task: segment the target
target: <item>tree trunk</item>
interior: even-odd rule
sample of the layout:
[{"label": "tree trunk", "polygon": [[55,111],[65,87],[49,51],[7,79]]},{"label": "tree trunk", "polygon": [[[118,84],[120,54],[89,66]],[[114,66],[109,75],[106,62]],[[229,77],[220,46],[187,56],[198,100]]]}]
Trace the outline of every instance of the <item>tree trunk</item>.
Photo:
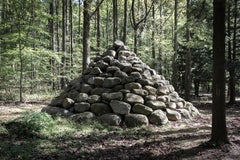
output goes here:
[{"label": "tree trunk", "polygon": [[153,5],[152,12],[152,68],[155,69],[156,69],[156,59],[155,44],[155,8]]},{"label": "tree trunk", "polygon": [[189,12],[190,8],[190,0],[187,0],[187,14],[186,35],[186,40],[187,44],[186,48],[187,48],[186,52],[186,56],[185,60],[186,58],[185,75],[184,82],[185,82],[184,86],[185,92],[185,100],[189,101],[190,99],[191,83],[191,52],[189,44],[190,42],[190,33],[189,26],[190,16]]},{"label": "tree trunk", "polygon": [[127,34],[127,21],[128,15],[127,17],[128,13],[128,7],[127,9],[128,5],[128,0],[124,0],[124,19],[123,32],[123,36],[122,40],[124,43],[125,44],[126,44]]},{"label": "tree trunk", "polygon": [[118,38],[118,7],[117,4],[118,6],[118,1],[116,0],[112,0],[113,4],[113,41],[117,40]]},{"label": "tree trunk", "polygon": [[107,5],[107,12],[106,10],[107,14],[106,25],[106,44],[108,48],[109,42],[109,11],[108,2]]},{"label": "tree trunk", "polygon": [[[54,1],[52,0],[49,5],[50,14],[49,23],[50,40],[49,49],[52,51],[54,51],[55,47],[54,49],[54,20],[53,22],[54,14]],[[55,61],[52,57],[50,60],[50,64],[51,70],[52,75],[55,76]],[[52,82],[51,80],[51,84],[53,91],[55,88],[55,83],[54,79],[56,78],[53,77]]]},{"label": "tree trunk", "polygon": [[100,51],[101,42],[100,38],[101,38],[100,23],[100,8],[99,6],[96,12],[97,16],[97,50]]},{"label": "tree trunk", "polygon": [[[235,86],[235,81],[236,75],[235,71],[236,55],[236,37],[237,31],[236,33],[237,27],[237,0],[234,0],[234,14],[233,33],[232,46],[233,44],[232,56],[230,56],[230,60],[229,77],[230,75],[229,82],[229,93],[230,97],[229,101],[229,105],[232,105],[236,103]],[[230,22],[230,19],[229,20]]]},{"label": "tree trunk", "polygon": [[69,17],[70,31],[70,61],[71,67],[70,65],[71,75],[73,72],[74,56],[73,53],[73,22],[72,18],[73,14],[72,12],[73,8],[72,3],[73,3],[72,0],[70,0],[69,5]]},{"label": "tree trunk", "polygon": [[90,12],[92,0],[85,0],[84,3],[84,9],[83,13],[84,17],[83,26],[83,56],[82,67],[82,71],[84,71],[88,66],[90,62],[90,19],[91,21]]},{"label": "tree trunk", "polygon": [[81,35],[82,37],[81,28],[81,11],[82,13],[81,6],[81,0],[78,1],[79,4],[78,8],[79,6],[78,15],[78,33],[79,35],[78,44],[81,44]]},{"label": "tree trunk", "polygon": [[173,71],[172,76],[172,83],[176,91],[178,91],[178,73],[177,60],[178,44],[178,36],[177,32],[178,26],[178,0],[175,0],[175,3],[174,7],[175,5],[174,9],[175,7],[174,14],[174,41],[173,39],[174,43],[174,53],[172,63],[172,67]]},{"label": "tree trunk", "polygon": [[66,73],[65,74],[66,66],[66,0],[62,0],[62,51],[63,53],[61,61],[62,61],[62,67],[61,65],[62,70],[61,75],[61,88],[63,89],[65,87],[66,83],[65,75]]},{"label": "tree trunk", "polygon": [[226,119],[225,95],[225,5],[226,1],[224,0],[214,0],[213,4],[214,6],[213,28],[213,97],[212,118],[212,129],[211,138],[210,142],[219,145],[224,144],[229,142],[227,134]]},{"label": "tree trunk", "polygon": [[134,29],[134,52],[137,56],[138,55],[137,46],[137,37],[138,37],[137,33],[137,29]]}]

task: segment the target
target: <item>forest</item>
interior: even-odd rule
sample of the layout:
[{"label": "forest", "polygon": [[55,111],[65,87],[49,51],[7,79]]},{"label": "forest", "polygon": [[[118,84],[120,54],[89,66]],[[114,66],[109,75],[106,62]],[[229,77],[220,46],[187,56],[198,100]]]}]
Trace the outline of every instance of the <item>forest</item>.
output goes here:
[{"label": "forest", "polygon": [[[79,0],[1,0],[0,5],[0,155],[4,159],[238,159],[240,146],[240,85],[239,81],[240,77],[240,2],[236,0]],[[89,118],[89,113],[96,115],[97,119],[101,119],[105,112],[114,115],[114,124],[120,122],[117,126],[108,126],[113,122],[107,119],[107,125],[97,120]],[[130,126],[128,121],[135,121],[135,117],[128,117],[139,113],[147,122],[137,126]],[[160,124],[153,120],[153,114],[162,120]],[[89,112],[83,118],[76,117],[83,112]],[[139,107],[144,108],[148,112],[138,111]],[[163,117],[170,121],[163,122]],[[135,96],[132,100],[130,94]],[[63,115],[67,113],[74,115]]]}]

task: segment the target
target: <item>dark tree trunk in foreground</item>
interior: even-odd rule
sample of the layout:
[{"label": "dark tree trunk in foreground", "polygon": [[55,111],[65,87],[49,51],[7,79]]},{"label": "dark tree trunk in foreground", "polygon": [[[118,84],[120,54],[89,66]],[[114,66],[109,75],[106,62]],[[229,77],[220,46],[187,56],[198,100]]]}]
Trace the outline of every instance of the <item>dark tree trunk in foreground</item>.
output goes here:
[{"label": "dark tree trunk in foreground", "polygon": [[61,79],[60,81],[62,90],[65,87],[66,83],[65,73],[66,65],[66,12],[67,10],[66,5],[67,1],[66,0],[62,0],[62,49],[63,55],[61,60],[62,62],[62,66]]},{"label": "dark tree trunk in foreground", "polygon": [[212,118],[212,131],[211,138],[210,142],[218,145],[224,144],[229,142],[227,134],[226,119],[225,95],[225,5],[226,1],[224,0],[214,0],[214,8],[213,29],[213,97]]},{"label": "dark tree trunk in foreground", "polygon": [[83,24],[83,56],[82,67],[82,71],[84,71],[88,66],[90,62],[90,18],[91,20],[90,12],[92,0],[85,0],[84,3],[84,9],[83,13],[84,17]]}]

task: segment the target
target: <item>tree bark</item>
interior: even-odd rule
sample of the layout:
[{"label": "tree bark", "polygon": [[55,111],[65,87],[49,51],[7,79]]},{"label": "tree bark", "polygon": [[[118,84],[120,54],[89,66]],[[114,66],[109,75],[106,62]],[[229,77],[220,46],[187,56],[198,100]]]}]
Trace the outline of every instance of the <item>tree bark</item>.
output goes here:
[{"label": "tree bark", "polygon": [[73,14],[72,11],[73,9],[72,2],[73,4],[72,0],[70,0],[69,5],[69,17],[70,31],[70,50],[69,48],[70,52],[70,60],[71,68],[70,66],[71,74],[73,73],[73,69],[72,71],[74,62],[73,47],[73,22],[72,18]]},{"label": "tree bark", "polygon": [[113,6],[113,41],[116,41],[118,38],[118,7],[117,4],[118,6],[118,1],[116,0],[112,0]]},{"label": "tree bark", "polygon": [[65,74],[66,66],[66,0],[62,0],[62,50],[63,54],[61,59],[62,63],[62,67],[61,65],[62,70],[61,74],[61,78],[60,82],[62,90],[65,87],[66,83],[65,75],[66,73]]},{"label": "tree bark", "polygon": [[82,71],[84,71],[88,66],[90,62],[90,18],[91,20],[90,12],[92,1],[93,0],[85,0],[84,3],[84,9],[83,13],[84,17],[83,24],[83,56],[82,67]]},{"label": "tree bark", "polygon": [[172,67],[173,71],[172,76],[172,83],[176,91],[178,91],[178,73],[177,60],[178,44],[178,36],[177,32],[178,26],[178,0],[175,0],[174,11],[174,41],[173,39],[174,43],[174,53],[172,63]]},{"label": "tree bark", "polygon": [[[236,55],[236,45],[237,23],[237,0],[234,0],[234,16],[233,31],[232,48],[232,56],[229,57],[230,62],[229,75],[229,99],[230,97],[229,101],[229,105],[232,105],[236,103],[236,99],[235,90],[236,92],[235,86],[236,82],[235,81],[236,75],[235,71]],[[229,17],[229,22],[227,23],[230,23],[230,19]],[[230,37],[229,36],[229,41],[230,41]],[[231,44],[228,46],[230,47]],[[230,43],[232,42],[228,42]],[[230,53],[231,55],[231,52]]]},{"label": "tree bark", "polygon": [[214,0],[213,4],[214,8],[213,25],[213,97],[212,118],[212,129],[211,138],[210,142],[219,145],[224,144],[229,142],[227,134],[226,119],[225,95],[225,6],[226,0]]},{"label": "tree bark", "polygon": [[100,51],[101,42],[101,38],[100,40],[101,37],[100,24],[100,8],[98,7],[96,12],[97,16],[97,50]]},{"label": "tree bark", "polygon": [[153,5],[152,10],[152,65],[153,69],[156,69],[156,58],[155,43],[155,8]]},{"label": "tree bark", "polygon": [[127,34],[127,21],[128,15],[127,17],[128,13],[128,7],[127,9],[128,5],[128,0],[124,0],[124,19],[123,32],[123,36],[122,40],[124,43],[125,44],[126,44]]}]

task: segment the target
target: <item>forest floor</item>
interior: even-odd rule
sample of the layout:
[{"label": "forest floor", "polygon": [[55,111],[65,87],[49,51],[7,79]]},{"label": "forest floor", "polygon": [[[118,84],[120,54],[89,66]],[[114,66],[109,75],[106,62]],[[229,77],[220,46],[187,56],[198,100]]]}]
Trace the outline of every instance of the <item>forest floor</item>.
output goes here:
[{"label": "forest floor", "polygon": [[44,159],[49,160],[60,159],[64,159],[68,160],[73,159],[107,159],[111,160],[128,159],[154,159],[158,160],[167,159],[173,160],[182,159],[198,159],[221,160],[240,159],[240,109],[239,105],[233,106],[227,108],[227,123],[229,138],[231,143],[222,147],[210,148],[202,145],[210,139],[211,129],[211,105],[212,104],[203,99],[201,99],[194,102],[195,105],[199,110],[202,116],[191,121],[187,120],[175,122],[171,122],[167,125],[161,126],[151,126],[140,128],[127,129],[125,128],[112,128],[107,130],[103,129],[97,132],[93,131],[85,132],[82,130],[77,130],[73,132],[69,132],[47,137],[35,137],[15,136],[18,134],[11,134],[3,130],[4,126],[3,124],[10,120],[14,119],[22,113],[30,110],[38,112],[47,104],[29,103],[19,105],[11,104],[0,104],[0,155],[1,159],[33,159],[37,160]]}]

